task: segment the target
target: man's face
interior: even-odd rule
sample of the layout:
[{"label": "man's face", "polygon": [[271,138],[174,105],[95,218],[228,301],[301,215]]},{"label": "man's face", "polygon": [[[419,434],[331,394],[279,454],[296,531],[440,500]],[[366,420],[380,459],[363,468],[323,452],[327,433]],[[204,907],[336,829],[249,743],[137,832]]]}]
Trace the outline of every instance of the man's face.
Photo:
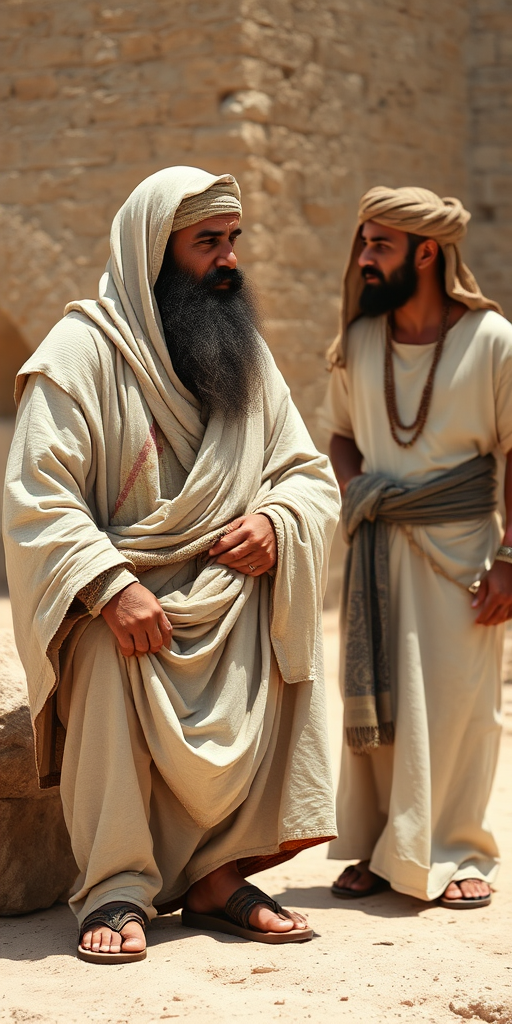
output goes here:
[{"label": "man's face", "polygon": [[240,217],[235,214],[220,214],[175,232],[171,236],[172,253],[177,267],[198,281],[210,282],[214,290],[230,290],[236,281],[237,258],[234,251],[236,239],[241,233],[239,226]]},{"label": "man's face", "polygon": [[200,401],[204,414],[221,413],[226,420],[246,417],[261,392],[261,341],[258,334],[258,312],[243,273],[237,269],[233,247],[239,231],[237,216],[219,215],[170,235],[154,290],[165,339],[175,372],[181,381]]},{"label": "man's face", "polygon": [[363,248],[358,260],[364,282],[363,292],[360,299],[361,310],[365,315],[378,316],[403,306],[415,293],[417,286],[417,273],[415,265],[415,252],[411,249],[408,233],[378,224],[372,221],[367,221],[362,225],[361,232]]}]

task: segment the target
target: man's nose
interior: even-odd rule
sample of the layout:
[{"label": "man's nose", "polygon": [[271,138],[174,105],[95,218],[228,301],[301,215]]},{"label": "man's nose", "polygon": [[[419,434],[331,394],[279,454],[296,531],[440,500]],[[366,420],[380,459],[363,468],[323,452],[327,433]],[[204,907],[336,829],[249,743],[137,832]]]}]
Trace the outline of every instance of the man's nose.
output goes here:
[{"label": "man's nose", "polygon": [[362,268],[366,266],[375,266],[375,260],[369,250],[367,248],[363,249],[358,258],[358,265]]},{"label": "man's nose", "polygon": [[220,254],[217,259],[216,262],[217,267],[226,267],[232,270],[236,269],[237,265],[237,258],[234,251],[231,249],[230,251]]}]

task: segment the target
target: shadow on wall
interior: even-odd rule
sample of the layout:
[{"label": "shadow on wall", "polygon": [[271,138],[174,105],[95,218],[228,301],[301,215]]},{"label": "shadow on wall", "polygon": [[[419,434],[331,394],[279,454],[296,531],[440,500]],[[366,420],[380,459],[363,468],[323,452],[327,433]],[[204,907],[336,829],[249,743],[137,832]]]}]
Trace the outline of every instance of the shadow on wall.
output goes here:
[{"label": "shadow on wall", "polygon": [[[8,453],[13,434],[15,419],[15,408],[13,396],[15,378],[19,369],[30,355],[30,350],[20,332],[4,312],[0,308],[0,471],[0,516],[2,507],[3,493],[3,484]],[[0,543],[0,591],[6,586],[5,564],[3,547]]]}]

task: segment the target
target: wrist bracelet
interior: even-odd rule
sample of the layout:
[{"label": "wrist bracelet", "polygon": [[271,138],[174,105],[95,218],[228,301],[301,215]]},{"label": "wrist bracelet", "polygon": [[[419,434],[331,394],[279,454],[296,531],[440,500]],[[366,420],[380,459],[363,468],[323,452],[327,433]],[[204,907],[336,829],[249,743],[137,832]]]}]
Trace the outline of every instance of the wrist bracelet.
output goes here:
[{"label": "wrist bracelet", "polygon": [[512,547],[508,546],[500,545],[496,554],[495,559],[496,560],[504,561],[512,564]]}]

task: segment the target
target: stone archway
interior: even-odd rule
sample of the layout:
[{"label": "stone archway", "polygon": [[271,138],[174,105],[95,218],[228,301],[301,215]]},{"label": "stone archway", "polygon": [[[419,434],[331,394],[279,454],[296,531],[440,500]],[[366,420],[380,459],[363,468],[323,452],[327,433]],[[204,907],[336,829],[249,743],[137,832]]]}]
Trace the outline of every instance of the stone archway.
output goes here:
[{"label": "stone archway", "polygon": [[[18,371],[30,354],[30,350],[21,333],[8,316],[0,308],[0,487],[0,514],[1,512],[3,485],[7,458],[13,434],[15,418],[15,408],[13,396],[15,378]],[[6,586],[5,567],[3,545],[0,545],[0,589]]]}]

